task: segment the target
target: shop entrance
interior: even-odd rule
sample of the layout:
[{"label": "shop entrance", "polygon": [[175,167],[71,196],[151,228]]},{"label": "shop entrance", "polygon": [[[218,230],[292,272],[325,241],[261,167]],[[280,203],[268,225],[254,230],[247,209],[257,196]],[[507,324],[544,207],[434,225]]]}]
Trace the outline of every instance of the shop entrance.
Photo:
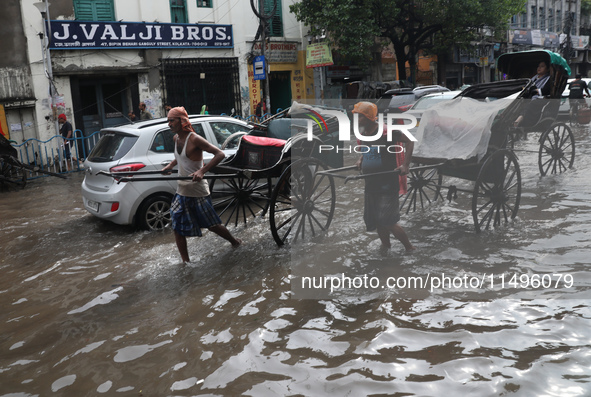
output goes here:
[{"label": "shop entrance", "polygon": [[291,106],[292,95],[291,88],[291,71],[281,71],[273,72],[273,71],[269,73],[269,85],[271,108],[269,113],[276,113],[278,109],[285,109]]},{"label": "shop entrance", "polygon": [[88,136],[94,132],[106,127],[119,125],[128,122],[127,115],[129,111],[125,98],[127,84],[125,78],[115,78],[106,80],[79,80],[80,109],[76,109],[77,115],[82,117],[84,135]]}]

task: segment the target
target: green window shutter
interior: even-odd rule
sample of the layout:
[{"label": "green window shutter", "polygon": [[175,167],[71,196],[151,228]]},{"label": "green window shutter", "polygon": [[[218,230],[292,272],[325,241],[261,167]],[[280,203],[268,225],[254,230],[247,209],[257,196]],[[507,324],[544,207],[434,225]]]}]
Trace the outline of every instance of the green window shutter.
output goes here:
[{"label": "green window shutter", "polygon": [[77,20],[94,20],[92,2],[91,0],[76,0],[74,4],[75,15]]},{"label": "green window shutter", "polygon": [[77,20],[102,21],[114,21],[115,17],[113,0],[74,0],[74,9]]},{"label": "green window shutter", "polygon": [[185,0],[170,0],[171,18],[171,23],[188,23],[188,19],[186,9],[186,4]]},{"label": "green window shutter", "polygon": [[[281,0],[277,0],[277,7],[273,16],[269,21],[269,35],[272,37],[283,37],[282,7]],[[264,8],[265,14],[269,14],[273,10],[274,2],[276,0],[264,0]]]},{"label": "green window shutter", "polygon": [[106,0],[100,1],[96,0],[95,3],[96,20],[101,21],[114,21],[115,19],[113,0]]}]

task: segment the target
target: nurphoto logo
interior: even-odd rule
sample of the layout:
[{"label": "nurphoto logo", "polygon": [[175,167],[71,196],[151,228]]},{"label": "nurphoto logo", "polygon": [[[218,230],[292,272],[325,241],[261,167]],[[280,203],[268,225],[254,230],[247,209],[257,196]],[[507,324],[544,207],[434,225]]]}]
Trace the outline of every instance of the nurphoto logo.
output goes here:
[{"label": "nurphoto logo", "polygon": [[[412,142],[418,142],[409,130],[417,126],[417,120],[414,115],[401,113],[391,113],[387,114],[385,128],[384,130],[384,115],[380,113],[377,121],[379,126],[374,135],[364,135],[359,127],[359,114],[353,113],[353,128],[351,129],[351,123],[348,116],[343,112],[336,110],[324,109],[323,113],[328,116],[335,117],[338,122],[339,135],[338,140],[341,142],[351,142],[351,131],[352,129],[355,138],[360,142],[375,142],[383,137],[384,131],[388,142],[394,142],[393,135],[393,131],[399,131],[408,137]],[[328,127],[325,119],[318,113],[308,108],[307,117],[307,140],[312,142],[314,135],[313,129],[315,123],[319,128],[321,133],[328,132]],[[345,151],[359,153],[364,153],[370,150],[368,145],[359,145],[340,148],[333,145],[319,145],[319,152],[328,151]],[[396,153],[404,151],[404,147],[400,145],[380,146],[392,153]]]}]

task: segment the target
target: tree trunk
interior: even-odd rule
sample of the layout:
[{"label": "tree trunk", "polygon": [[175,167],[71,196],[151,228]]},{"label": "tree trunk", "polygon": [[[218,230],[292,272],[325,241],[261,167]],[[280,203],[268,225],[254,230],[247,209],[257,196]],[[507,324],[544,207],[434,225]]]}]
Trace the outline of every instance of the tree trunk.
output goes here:
[{"label": "tree trunk", "polygon": [[406,68],[407,55],[405,51],[405,46],[400,44],[393,43],[396,58],[398,73],[398,79],[400,80],[407,81]]}]

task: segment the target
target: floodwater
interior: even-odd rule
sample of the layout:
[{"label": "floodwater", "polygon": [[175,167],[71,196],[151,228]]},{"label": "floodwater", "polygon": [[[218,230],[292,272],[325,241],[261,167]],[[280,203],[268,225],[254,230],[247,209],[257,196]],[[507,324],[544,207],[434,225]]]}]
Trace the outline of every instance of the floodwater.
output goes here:
[{"label": "floodwater", "polygon": [[[474,234],[469,195],[461,193],[456,201],[436,204],[427,210],[404,215],[402,223],[418,250],[406,255],[396,241],[389,253],[380,252],[376,234],[366,233],[361,222],[362,207],[361,184],[337,182],[337,210],[328,238],[340,236],[336,245],[350,275],[377,274],[371,264],[385,256],[391,269],[412,269],[415,274],[479,275],[500,277],[546,275],[554,281],[526,299],[504,290],[473,298],[459,291],[415,297],[359,291],[320,299],[302,299],[293,289],[290,249],[276,247],[265,218],[231,230],[246,243],[236,250],[213,234],[189,240],[192,265],[182,267],[171,232],[149,233],[96,220],[83,209],[79,190],[82,175],[73,175],[67,180],[47,178],[30,182],[23,191],[0,193],[0,274],[0,396],[239,396],[385,396],[587,396],[591,395],[591,314],[589,296],[591,252],[591,143],[587,129],[576,130],[577,150],[575,168],[561,175],[539,177],[536,153],[519,152],[523,183],[521,207],[515,223],[495,231]],[[559,278],[573,280],[575,285],[555,297],[552,290]],[[308,249],[318,254],[317,272],[327,245],[308,245]],[[538,151],[534,137],[517,145],[518,149]]]}]

